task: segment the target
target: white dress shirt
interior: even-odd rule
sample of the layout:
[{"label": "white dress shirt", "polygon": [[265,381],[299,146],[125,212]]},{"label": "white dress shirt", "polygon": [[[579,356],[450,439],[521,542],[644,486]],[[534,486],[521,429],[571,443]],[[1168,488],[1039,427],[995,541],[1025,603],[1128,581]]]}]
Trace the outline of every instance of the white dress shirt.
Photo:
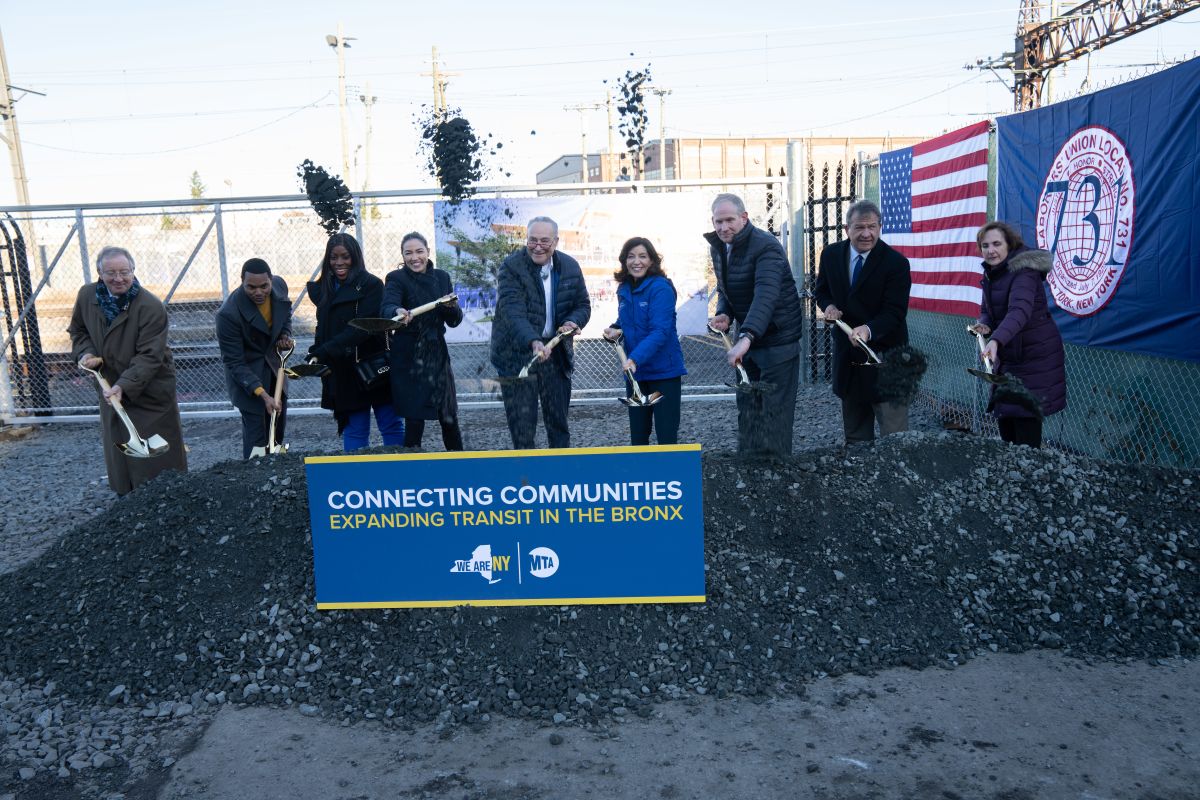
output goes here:
[{"label": "white dress shirt", "polygon": [[553,259],[551,254],[551,260],[541,267],[541,274],[544,290],[546,310],[546,319],[542,334],[543,339],[553,336],[554,326],[554,315],[552,291],[552,275]]}]

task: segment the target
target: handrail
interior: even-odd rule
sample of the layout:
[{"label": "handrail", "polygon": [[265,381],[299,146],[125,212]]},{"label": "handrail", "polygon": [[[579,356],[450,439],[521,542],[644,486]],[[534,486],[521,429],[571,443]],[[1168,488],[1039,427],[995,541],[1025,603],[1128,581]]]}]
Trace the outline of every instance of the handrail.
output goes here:
[{"label": "handrail", "polygon": [[[698,186],[755,185],[779,184],[785,187],[789,180],[788,176],[759,178],[735,177],[650,181],[652,180],[575,183],[550,183],[506,186],[502,185],[474,187],[473,194],[479,198],[494,193],[584,190],[633,189],[640,192],[644,189]],[[308,202],[307,194],[289,195],[272,195],[218,198],[202,198],[90,203],[0,206],[0,212],[21,213],[60,211],[147,208],[167,208],[288,202]],[[389,190],[377,190],[355,193],[358,198],[428,197],[434,199],[445,199],[440,188]]]}]

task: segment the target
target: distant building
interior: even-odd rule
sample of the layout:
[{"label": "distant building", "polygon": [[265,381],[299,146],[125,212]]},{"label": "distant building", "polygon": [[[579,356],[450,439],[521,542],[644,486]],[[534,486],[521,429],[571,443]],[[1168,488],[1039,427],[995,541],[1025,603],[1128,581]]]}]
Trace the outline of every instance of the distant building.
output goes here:
[{"label": "distant building", "polygon": [[[537,183],[576,183],[582,181],[581,166],[581,154],[565,154],[560,156],[537,173]],[[593,153],[588,155],[588,182],[595,182],[615,180],[615,178],[601,176],[613,174],[602,165],[602,161],[608,158],[606,154],[599,154]]]}]

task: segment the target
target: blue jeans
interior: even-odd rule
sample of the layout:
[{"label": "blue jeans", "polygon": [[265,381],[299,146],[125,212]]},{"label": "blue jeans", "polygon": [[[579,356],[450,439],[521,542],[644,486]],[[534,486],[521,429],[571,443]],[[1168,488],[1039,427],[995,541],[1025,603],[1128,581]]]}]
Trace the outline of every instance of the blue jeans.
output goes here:
[{"label": "blue jeans", "polygon": [[[369,442],[371,409],[363,409],[349,414],[343,433],[343,444],[345,453],[366,447]],[[389,401],[374,407],[375,418],[385,446],[402,446],[404,441],[404,420],[397,416]]]}]

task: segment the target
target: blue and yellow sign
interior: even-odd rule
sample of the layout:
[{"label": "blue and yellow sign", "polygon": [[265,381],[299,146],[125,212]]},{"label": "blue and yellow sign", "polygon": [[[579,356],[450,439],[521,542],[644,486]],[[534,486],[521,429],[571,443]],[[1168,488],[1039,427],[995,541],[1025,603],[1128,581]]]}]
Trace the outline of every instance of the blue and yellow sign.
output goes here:
[{"label": "blue and yellow sign", "polygon": [[696,603],[705,601],[700,445],[313,457],[306,459],[318,609],[337,609],[474,605],[547,605],[680,602]]}]

